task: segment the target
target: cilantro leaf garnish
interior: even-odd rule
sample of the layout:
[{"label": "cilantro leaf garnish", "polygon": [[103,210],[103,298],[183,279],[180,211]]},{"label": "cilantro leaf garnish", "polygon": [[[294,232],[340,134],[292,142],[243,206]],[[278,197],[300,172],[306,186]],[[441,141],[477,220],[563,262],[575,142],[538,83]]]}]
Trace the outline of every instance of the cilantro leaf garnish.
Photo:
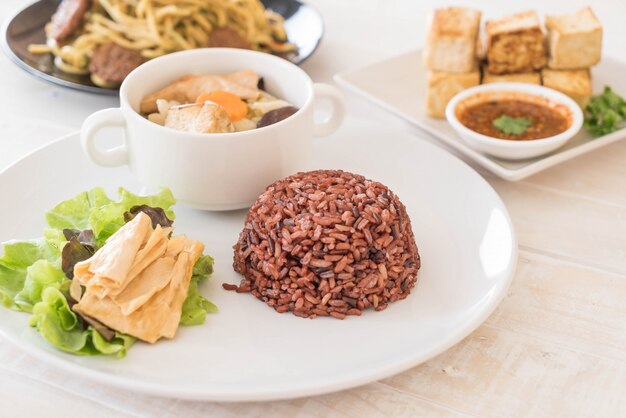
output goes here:
[{"label": "cilantro leaf garnish", "polygon": [[515,118],[505,115],[501,115],[501,116],[493,120],[492,124],[504,133],[510,135],[521,135],[533,124],[532,120],[525,118]]},{"label": "cilantro leaf garnish", "polygon": [[585,109],[585,125],[595,136],[606,135],[619,129],[626,126],[626,101],[620,96],[612,91],[609,86],[605,86],[603,94],[592,97]]}]

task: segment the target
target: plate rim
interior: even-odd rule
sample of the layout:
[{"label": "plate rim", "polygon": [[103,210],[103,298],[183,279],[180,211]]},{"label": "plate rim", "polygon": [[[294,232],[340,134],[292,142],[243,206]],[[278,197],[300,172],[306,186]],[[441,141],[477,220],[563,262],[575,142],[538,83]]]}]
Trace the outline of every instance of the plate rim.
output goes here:
[{"label": "plate rim", "polygon": [[[366,70],[388,62],[412,55],[421,54],[423,48],[417,48],[358,67],[345,70],[335,74],[333,78],[336,82],[347,90],[375,104],[394,116],[427,133],[442,141],[447,145],[501,178],[510,181],[518,181],[549,168],[617,141],[626,137],[626,127],[606,135],[601,136],[573,148],[541,158],[527,165],[517,169],[509,169],[498,164],[491,158],[475,150],[463,142],[452,138],[448,135],[424,123],[420,119],[402,111],[371,93],[355,85],[348,79],[352,74]],[[608,55],[608,59],[622,64],[626,67],[625,63]]]},{"label": "plate rim", "polygon": [[[512,220],[504,202],[490,184],[470,166],[459,158],[428,142],[422,141],[421,145],[446,158],[454,160],[475,175],[478,182],[487,188],[501,208],[511,235],[512,250],[511,261],[500,283],[492,289],[489,302],[475,318],[469,322],[459,331],[444,338],[427,354],[403,358],[390,365],[378,366],[376,370],[366,369],[330,384],[326,382],[308,387],[289,388],[286,392],[276,393],[276,389],[250,392],[238,392],[228,388],[221,391],[211,390],[209,394],[205,389],[192,390],[188,389],[179,390],[158,384],[134,381],[130,378],[117,376],[101,371],[82,366],[50,351],[43,350],[36,345],[23,342],[0,328],[0,337],[14,346],[62,371],[70,372],[91,382],[97,382],[112,388],[126,390],[153,396],[194,401],[239,402],[285,400],[320,395],[350,389],[378,381],[408,370],[433,358],[449,349],[463,340],[479,327],[495,310],[506,295],[515,276],[519,259],[519,252],[517,236]],[[79,146],[80,130],[59,137],[35,149],[12,163],[0,172],[0,177],[37,154],[60,143],[73,141]]]},{"label": "plate rim", "polygon": [[[0,31],[0,47],[8,58],[12,62],[19,68],[34,77],[54,85],[85,93],[89,93],[104,96],[117,96],[119,93],[119,88],[106,88],[78,83],[62,79],[55,76],[39,70],[29,65],[18,56],[8,43],[8,33],[9,27],[13,22],[17,16],[29,8],[45,0],[32,0],[26,4],[16,7],[3,22]],[[309,55],[293,60],[287,60],[299,66],[313,56],[320,46],[325,34],[326,24],[322,15],[316,7],[308,3],[298,0],[288,0],[300,4],[316,14],[321,24],[322,31]]]}]

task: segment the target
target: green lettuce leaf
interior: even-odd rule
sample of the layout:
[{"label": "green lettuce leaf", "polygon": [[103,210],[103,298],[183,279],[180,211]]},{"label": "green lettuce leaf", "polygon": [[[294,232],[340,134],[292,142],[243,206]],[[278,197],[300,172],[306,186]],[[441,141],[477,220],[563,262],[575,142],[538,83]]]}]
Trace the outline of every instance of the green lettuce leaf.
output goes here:
[{"label": "green lettuce leaf", "polygon": [[[107,354],[123,357],[136,339],[116,332],[112,340],[108,341],[90,325],[72,311],[66,298],[70,282],[62,271],[62,252],[68,241],[62,230],[67,229],[79,230],[92,229],[99,246],[125,223],[124,214],[134,207],[144,205],[162,209],[169,219],[175,219],[171,207],[176,203],[170,191],[165,189],[152,196],[137,196],[122,188],[119,189],[119,198],[116,202],[108,198],[102,188],[95,188],[62,202],[46,213],[46,219],[50,227],[44,230],[44,238],[34,240],[9,242],[4,244],[4,254],[0,259],[0,302],[10,308],[31,312],[30,324],[51,344],[64,351],[81,355]],[[218,308],[199,294],[198,284],[203,280],[207,279],[213,271],[213,258],[202,255],[194,267],[187,298],[184,303],[180,323],[184,325],[203,324],[207,313],[216,312]]]},{"label": "green lettuce leaf", "polygon": [[54,253],[55,256],[60,256],[63,247],[67,241],[67,240],[62,230],[60,230],[53,228],[45,228],[44,231],[44,239],[49,246],[50,251]]},{"label": "green lettuce leaf", "polygon": [[126,354],[128,349],[137,340],[133,337],[122,333],[116,332],[114,337],[109,343],[101,334],[91,327],[86,331],[90,333],[90,341],[95,351],[88,354],[94,354],[115,355],[120,358],[124,357]]},{"label": "green lettuce leaf", "polygon": [[208,279],[213,272],[214,259],[208,255],[201,255],[195,264],[192,271],[192,277],[200,281]]},{"label": "green lettuce leaf", "polygon": [[108,198],[103,188],[97,187],[89,191],[80,193],[72,199],[65,200],[46,213],[46,219],[50,227],[58,230],[69,229],[92,229],[97,239],[97,244],[100,246],[125,223],[124,214],[135,206],[145,205],[162,208],[169,219],[174,219],[174,214],[171,208],[176,202],[170,190],[165,188],[160,190],[157,194],[148,196],[138,196],[123,188],[118,189],[119,198],[116,202]]},{"label": "green lettuce leaf", "polygon": [[0,261],[0,300],[4,306],[14,309],[20,309],[14,300],[17,294],[23,290],[27,274],[27,268],[39,260],[46,260],[56,266],[60,264],[60,252],[53,239],[45,239],[41,239],[22,241],[11,241],[4,244],[4,254]]},{"label": "green lettuce leaf", "polygon": [[180,325],[199,325],[204,323],[206,318],[207,313],[215,313],[219,310],[216,305],[209,301],[200,294],[198,288],[198,280],[192,278],[190,283],[187,297],[184,302],[182,309],[180,321]]},{"label": "green lettuce leaf", "polygon": [[36,303],[41,301],[42,293],[44,289],[52,287],[56,289],[66,288],[69,286],[69,282],[62,270],[57,267],[47,260],[40,259],[26,269],[26,276],[22,290],[16,294],[14,301],[17,306],[22,310],[26,312],[32,312],[33,307]]},{"label": "green lettuce leaf", "polygon": [[169,219],[174,219],[175,216],[171,208],[176,202],[170,190],[165,188],[160,190],[157,194],[148,196],[139,196],[132,193],[123,188],[119,188],[118,192],[119,196],[119,200],[99,207],[90,209],[89,214],[88,222],[96,237],[98,246],[102,246],[103,242],[125,224],[124,213],[128,211],[135,206],[145,205],[162,208]]},{"label": "green lettuce leaf", "polygon": [[215,313],[219,310],[216,305],[209,301],[200,294],[198,287],[199,283],[206,279],[212,274],[214,261],[212,257],[203,254],[198,260],[194,266],[193,273],[190,283],[187,296],[183,304],[180,322],[181,325],[199,325],[204,323],[206,318],[207,313]]},{"label": "green lettuce leaf", "polygon": [[89,228],[89,219],[92,209],[100,207],[112,202],[107,196],[103,188],[97,187],[89,191],[80,193],[76,197],[64,201],[55,206],[54,208],[46,213],[46,220],[50,227],[60,230],[67,229],[78,229],[80,230]]},{"label": "green lettuce leaf", "polygon": [[118,357],[124,357],[128,349],[136,339],[129,336],[118,333],[112,341],[108,342],[96,331],[90,327],[85,329],[71,310],[64,295],[57,288],[49,287],[43,291],[41,301],[34,305],[33,314],[30,319],[30,325],[36,328],[43,338],[56,347],[67,352],[81,355],[114,354]]},{"label": "green lettuce leaf", "polygon": [[60,259],[59,249],[50,244],[48,240],[44,238],[21,241],[9,241],[4,244],[4,255],[0,262],[8,265],[25,268],[31,265],[36,261],[42,259],[58,263]]}]

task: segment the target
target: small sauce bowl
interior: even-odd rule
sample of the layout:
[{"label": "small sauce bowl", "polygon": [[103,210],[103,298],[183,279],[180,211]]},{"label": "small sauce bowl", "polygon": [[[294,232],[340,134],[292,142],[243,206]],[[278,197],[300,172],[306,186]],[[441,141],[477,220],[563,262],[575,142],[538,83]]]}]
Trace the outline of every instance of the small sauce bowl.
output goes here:
[{"label": "small sauce bowl", "polygon": [[[567,96],[551,88],[525,83],[494,83],[476,86],[465,90],[453,97],[446,107],[446,118],[453,128],[466,143],[480,152],[504,159],[519,160],[537,157],[548,153],[562,146],[578,133],[583,123],[583,114],[577,103]],[[469,128],[460,121],[458,116],[466,107],[489,101],[507,101],[510,100],[521,100],[543,105],[562,112],[568,122],[568,127],[563,132],[544,138],[523,140],[505,139],[484,135]]]}]

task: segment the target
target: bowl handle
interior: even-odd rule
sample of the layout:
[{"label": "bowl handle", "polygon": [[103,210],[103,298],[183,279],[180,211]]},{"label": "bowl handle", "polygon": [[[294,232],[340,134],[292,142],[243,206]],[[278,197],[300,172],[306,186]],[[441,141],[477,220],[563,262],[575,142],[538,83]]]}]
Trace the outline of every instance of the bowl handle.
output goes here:
[{"label": "bowl handle", "polygon": [[329,116],[324,120],[320,122],[315,122],[315,126],[314,133],[316,137],[326,136],[332,134],[341,124],[345,115],[345,106],[343,94],[339,89],[331,85],[323,83],[314,83],[313,87],[314,91],[315,104],[322,100],[329,100],[332,106],[332,110]]},{"label": "bowl handle", "polygon": [[117,127],[126,128],[126,122],[121,108],[109,108],[94,113],[85,120],[81,128],[81,144],[84,151],[92,161],[99,165],[107,167],[114,167],[124,165],[128,163],[128,152],[125,137],[125,144],[120,146],[105,150],[101,150],[96,146],[95,141],[96,134],[103,128],[110,127]]}]

